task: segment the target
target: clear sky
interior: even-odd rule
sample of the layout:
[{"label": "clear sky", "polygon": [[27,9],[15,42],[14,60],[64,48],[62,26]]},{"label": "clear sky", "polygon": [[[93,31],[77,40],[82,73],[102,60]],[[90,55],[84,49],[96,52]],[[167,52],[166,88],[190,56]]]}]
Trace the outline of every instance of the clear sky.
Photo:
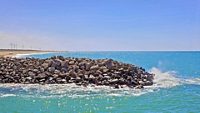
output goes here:
[{"label": "clear sky", "polygon": [[106,51],[119,50],[131,50],[129,51],[139,50],[200,50],[200,0],[0,0],[0,48],[5,48],[10,46],[10,43],[17,43],[19,48],[23,46],[26,48],[31,47],[36,48],[62,50],[83,51],[89,51],[102,50]]}]

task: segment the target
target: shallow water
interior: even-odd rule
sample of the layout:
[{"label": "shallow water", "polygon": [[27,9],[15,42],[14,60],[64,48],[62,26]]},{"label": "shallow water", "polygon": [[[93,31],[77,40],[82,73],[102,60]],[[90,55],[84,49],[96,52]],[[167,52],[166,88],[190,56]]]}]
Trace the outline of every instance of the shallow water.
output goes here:
[{"label": "shallow water", "polygon": [[[145,112],[150,113],[160,112],[169,113],[174,112],[187,113],[189,112],[196,113],[200,112],[200,52],[68,52],[64,53],[60,53],[55,55],[62,55],[68,57],[86,57],[95,59],[102,58],[110,58],[124,62],[129,63],[135,64],[144,67],[148,71],[156,74],[153,86],[146,87],[141,90],[137,90],[128,88],[114,89],[106,86],[96,87],[91,86],[87,87],[77,86],[73,84],[63,85],[39,85],[5,84],[0,84],[0,112],[5,113],[91,113],[109,113],[107,112],[116,113],[130,113],[137,112],[141,113]],[[46,58],[56,54],[51,53],[47,54],[32,55],[31,57]]]}]

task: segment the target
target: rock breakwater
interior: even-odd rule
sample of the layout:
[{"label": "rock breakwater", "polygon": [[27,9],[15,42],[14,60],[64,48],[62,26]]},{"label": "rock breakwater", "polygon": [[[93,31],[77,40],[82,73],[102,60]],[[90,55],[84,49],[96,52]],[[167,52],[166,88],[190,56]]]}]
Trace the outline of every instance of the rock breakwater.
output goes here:
[{"label": "rock breakwater", "polygon": [[130,64],[120,62],[110,59],[99,59],[95,60],[86,58],[65,58],[61,56],[56,56],[49,58],[45,59],[27,58],[0,58],[0,83],[12,83],[35,84],[60,84],[75,83],[79,85],[87,86],[88,84],[101,85],[111,86],[117,88],[125,86],[136,88],[142,88],[145,86],[152,85],[153,83],[154,74],[147,73],[143,68]]}]

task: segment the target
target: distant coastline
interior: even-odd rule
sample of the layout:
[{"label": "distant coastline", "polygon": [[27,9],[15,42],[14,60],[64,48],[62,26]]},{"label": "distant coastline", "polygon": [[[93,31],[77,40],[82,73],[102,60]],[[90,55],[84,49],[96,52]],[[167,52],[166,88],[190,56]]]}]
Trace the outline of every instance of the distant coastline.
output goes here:
[{"label": "distant coastline", "polygon": [[36,54],[44,54],[54,52],[60,52],[58,51],[43,50],[30,50],[26,49],[28,50],[20,49],[0,49],[0,57],[17,57],[25,55]]}]

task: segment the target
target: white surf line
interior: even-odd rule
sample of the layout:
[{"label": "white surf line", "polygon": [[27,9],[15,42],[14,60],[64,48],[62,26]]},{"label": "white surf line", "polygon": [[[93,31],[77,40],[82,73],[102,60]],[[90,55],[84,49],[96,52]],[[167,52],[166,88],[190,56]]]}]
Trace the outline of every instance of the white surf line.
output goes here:
[{"label": "white surf line", "polygon": [[21,54],[17,54],[14,56],[12,57],[15,58],[19,58],[27,56],[36,55],[44,54],[55,53],[53,52],[43,52],[39,53],[35,52],[37,53],[27,53]]}]

